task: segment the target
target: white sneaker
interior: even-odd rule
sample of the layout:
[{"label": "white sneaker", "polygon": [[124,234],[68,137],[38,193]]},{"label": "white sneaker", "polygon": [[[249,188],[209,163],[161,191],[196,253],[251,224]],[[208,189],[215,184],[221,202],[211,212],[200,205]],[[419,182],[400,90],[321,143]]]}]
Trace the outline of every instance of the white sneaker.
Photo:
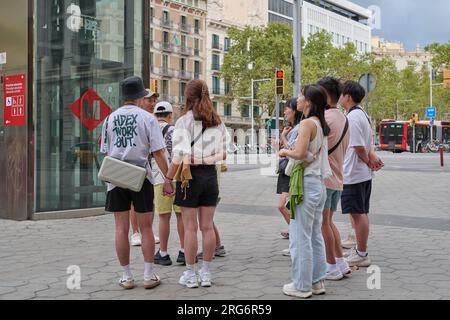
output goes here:
[{"label": "white sneaker", "polygon": [[212,285],[212,277],[210,272],[205,272],[202,270],[200,270],[199,275],[199,280],[201,287],[211,287]]},{"label": "white sneaker", "polygon": [[327,271],[326,276],[326,280],[333,281],[338,281],[343,279],[344,277],[344,276],[339,269],[337,270],[331,271]]},{"label": "white sneaker", "polygon": [[349,234],[347,239],[346,240],[342,240],[342,247],[345,249],[350,249],[356,246],[356,236],[351,234]]},{"label": "white sneaker", "polygon": [[142,245],[142,237],[140,233],[136,233],[131,236],[131,246],[133,246],[137,247]]},{"label": "white sneaker", "polygon": [[312,291],[313,295],[322,295],[326,293],[324,282],[323,280],[322,280],[312,286]]},{"label": "white sneaker", "polygon": [[159,276],[155,274],[152,274],[154,275],[150,278],[145,278],[144,276],[144,288],[148,290],[148,289],[152,289],[160,285],[161,284],[161,280]]},{"label": "white sneaker", "polygon": [[355,267],[355,266],[363,268],[368,267],[371,265],[371,261],[368,255],[365,257],[360,256],[357,251],[356,248],[346,260],[350,268],[351,267]]},{"label": "white sneaker", "polygon": [[185,271],[181,277],[179,281],[179,284],[188,288],[198,288],[199,286],[198,279],[196,274],[188,271]]},{"label": "white sneaker", "polygon": [[135,289],[134,288],[135,284],[134,283],[134,279],[127,279],[123,278],[119,281],[119,285],[123,288],[127,290]]},{"label": "white sneaker", "polygon": [[285,295],[299,298],[306,299],[311,298],[313,294],[312,292],[304,292],[300,291],[295,288],[293,283],[292,283],[285,285],[283,288],[283,292]]},{"label": "white sneaker", "polygon": [[155,244],[160,244],[160,238],[157,236],[155,236]]},{"label": "white sneaker", "polygon": [[282,251],[282,255],[288,257],[290,257],[291,256],[290,249],[286,249]]},{"label": "white sneaker", "polygon": [[345,259],[343,263],[337,263],[337,265],[340,271],[345,278],[350,278],[352,275],[352,270],[349,266],[347,262],[346,263]]}]

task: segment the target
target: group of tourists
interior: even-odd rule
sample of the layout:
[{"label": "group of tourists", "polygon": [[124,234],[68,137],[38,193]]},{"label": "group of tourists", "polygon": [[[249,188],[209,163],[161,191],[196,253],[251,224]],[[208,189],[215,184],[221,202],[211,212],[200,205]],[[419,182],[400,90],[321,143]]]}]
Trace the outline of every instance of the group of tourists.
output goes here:
[{"label": "group of tourists", "polygon": [[[147,169],[147,177],[141,190],[137,192],[109,184],[106,203],[106,211],[114,213],[116,230],[115,234],[116,250],[119,261],[123,269],[123,275],[119,283],[124,289],[133,289],[135,284],[130,265],[130,219],[132,227],[131,245],[141,245],[144,258],[144,288],[151,289],[160,285],[161,280],[155,271],[155,264],[169,267],[173,263],[168,252],[171,214],[175,212],[177,219],[177,229],[181,246],[176,262],[187,266],[178,283],[189,288],[208,287],[212,285],[210,266],[214,256],[224,256],[226,252],[220,241],[219,231],[213,221],[216,207],[219,201],[219,181],[220,163],[227,158],[226,146],[227,136],[225,127],[213,106],[206,83],[200,80],[189,81],[186,90],[186,101],[183,113],[174,126],[172,125],[174,113],[172,105],[165,101],[157,103],[158,95],[145,88],[140,77],[130,77],[121,82],[121,92],[124,105],[110,115],[103,125],[101,141],[101,152],[111,157]],[[159,217],[159,241],[155,241],[153,230],[154,213]],[[199,228],[202,234],[202,242],[203,252],[198,254],[197,235]],[[195,266],[199,259],[204,260],[200,270]],[[155,255],[155,243],[160,241],[160,248]]]},{"label": "group of tourists", "polygon": [[[300,97],[288,101],[285,111],[285,117],[289,124],[282,132],[280,141],[283,147],[279,152],[280,160],[277,193],[281,195],[278,207],[290,230],[282,232],[282,238],[289,239],[290,247],[282,253],[292,258],[292,283],[285,285],[283,291],[286,295],[301,298],[309,298],[314,295],[326,294],[325,280],[336,281],[351,276],[353,267],[368,267],[371,263],[367,248],[369,233],[369,212],[373,173],[383,167],[384,163],[374,152],[372,125],[369,117],[360,105],[366,94],[364,88],[354,81],[348,81],[342,84],[338,79],[328,77],[321,80],[316,84],[303,87]],[[356,238],[355,247],[344,257],[339,230],[333,222],[333,215],[338,209],[340,201],[342,213],[350,215]],[[340,111],[339,106],[346,112]]]}]

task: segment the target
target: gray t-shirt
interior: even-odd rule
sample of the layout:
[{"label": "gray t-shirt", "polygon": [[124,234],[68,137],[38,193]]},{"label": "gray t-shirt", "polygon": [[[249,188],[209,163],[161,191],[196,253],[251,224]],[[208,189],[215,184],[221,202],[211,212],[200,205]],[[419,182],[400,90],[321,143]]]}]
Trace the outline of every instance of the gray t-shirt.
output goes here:
[{"label": "gray t-shirt", "polygon": [[[152,184],[154,181],[151,172],[151,168],[148,160],[149,154],[164,149],[165,145],[161,130],[157,120],[154,116],[139,107],[131,105],[127,105],[120,108],[111,114],[103,125],[102,136],[101,152],[109,156],[147,169],[147,178]],[[116,186],[108,184],[108,191],[112,190]]]}]

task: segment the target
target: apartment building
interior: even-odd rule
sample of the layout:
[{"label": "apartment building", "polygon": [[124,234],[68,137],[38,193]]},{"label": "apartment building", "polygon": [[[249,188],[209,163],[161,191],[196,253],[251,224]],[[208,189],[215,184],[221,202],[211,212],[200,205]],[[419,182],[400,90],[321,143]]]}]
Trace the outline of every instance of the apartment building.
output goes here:
[{"label": "apartment building", "polygon": [[415,50],[409,51],[405,49],[403,44],[399,42],[391,42],[386,40],[379,37],[372,37],[372,49],[374,54],[379,58],[386,57],[390,57],[395,63],[397,70],[401,71],[407,68],[411,67],[418,71],[427,66],[432,61],[433,57],[432,53],[426,51],[418,45]]},{"label": "apartment building", "polygon": [[[360,6],[347,0],[303,0],[302,11],[302,32],[303,38],[307,41],[310,36],[321,31],[325,31],[332,34],[332,44],[337,47],[343,46],[349,42],[353,42],[360,53],[364,53],[371,52],[371,28],[369,24],[372,14],[370,10]],[[285,22],[292,25],[293,21],[293,0],[268,0],[268,22]]]},{"label": "apartment building", "polygon": [[160,100],[170,101],[174,105],[177,115],[184,102],[184,94],[187,83],[194,79],[205,79],[206,68],[205,51],[207,5],[206,0],[180,0],[176,1],[160,0],[151,0],[150,54],[150,77],[158,82],[158,91],[161,95]]}]

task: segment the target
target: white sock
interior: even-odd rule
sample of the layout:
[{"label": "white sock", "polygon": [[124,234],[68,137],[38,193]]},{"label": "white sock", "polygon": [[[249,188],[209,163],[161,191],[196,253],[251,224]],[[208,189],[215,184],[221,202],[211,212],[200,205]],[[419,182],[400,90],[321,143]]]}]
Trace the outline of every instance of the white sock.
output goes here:
[{"label": "white sock", "polygon": [[186,267],[187,271],[190,275],[195,274],[195,265],[186,265]]},{"label": "white sock", "polygon": [[153,277],[154,263],[144,263],[144,278],[151,278]]},{"label": "white sock", "polygon": [[335,272],[339,270],[337,266],[337,264],[328,264],[327,262],[327,266],[328,272],[333,273],[331,272]]},{"label": "white sock", "polygon": [[357,250],[358,255],[360,255],[362,257],[367,257],[368,255],[368,253],[366,252],[361,251]]},{"label": "white sock", "polygon": [[162,256],[163,258],[168,255],[168,252],[166,251],[160,251],[161,258]]},{"label": "white sock", "polygon": [[342,265],[346,263],[345,258],[341,257],[343,258],[336,258],[337,265]]},{"label": "white sock", "polygon": [[203,261],[202,271],[203,270],[205,272],[210,272],[210,268],[211,262],[209,262]]},{"label": "white sock", "polygon": [[133,277],[131,271],[130,265],[126,265],[128,266],[123,266],[123,279],[132,279]]}]

